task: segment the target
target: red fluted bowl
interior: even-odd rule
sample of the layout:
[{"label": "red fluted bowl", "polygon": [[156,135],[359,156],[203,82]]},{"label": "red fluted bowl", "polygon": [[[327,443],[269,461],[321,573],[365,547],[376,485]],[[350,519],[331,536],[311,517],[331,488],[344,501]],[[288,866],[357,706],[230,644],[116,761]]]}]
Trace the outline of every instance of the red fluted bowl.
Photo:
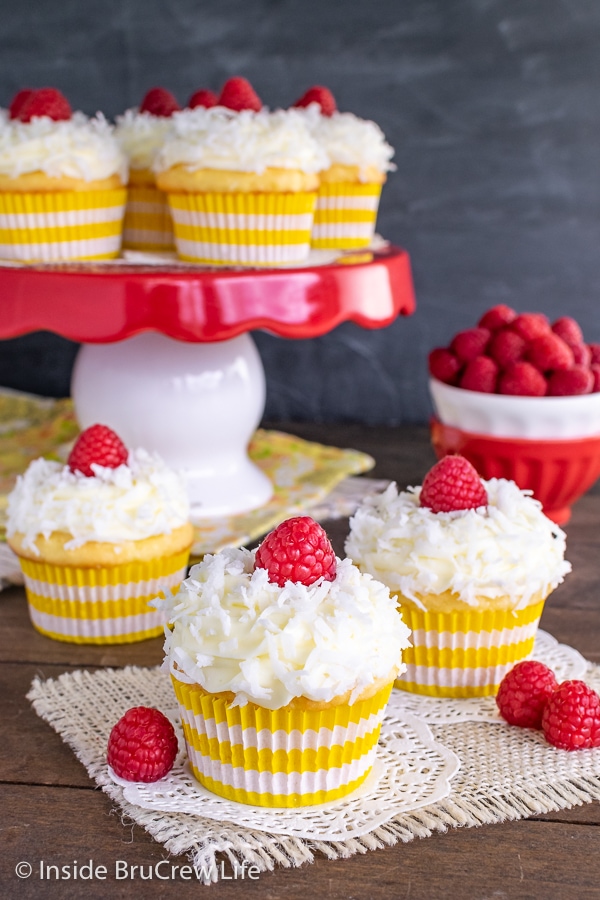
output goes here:
[{"label": "red fluted bowl", "polygon": [[600,475],[600,435],[591,437],[557,440],[523,439],[483,435],[446,425],[434,417],[431,421],[431,438],[437,458],[458,452],[472,463],[483,478],[504,478],[513,480],[522,489],[529,489],[542,504],[546,515],[558,524],[564,524],[570,517],[572,504],[590,488]]}]

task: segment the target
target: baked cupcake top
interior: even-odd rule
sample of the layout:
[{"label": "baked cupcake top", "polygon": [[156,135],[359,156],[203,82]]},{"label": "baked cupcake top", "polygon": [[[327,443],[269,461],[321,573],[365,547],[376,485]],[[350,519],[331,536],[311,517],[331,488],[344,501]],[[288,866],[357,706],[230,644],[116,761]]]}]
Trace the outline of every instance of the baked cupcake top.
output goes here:
[{"label": "baked cupcake top", "polygon": [[364,179],[368,179],[368,169],[375,169],[382,174],[396,169],[391,160],[394,154],[394,149],[385,139],[384,133],[376,123],[370,120],[361,119],[352,113],[335,111],[329,115],[322,115],[320,106],[316,103],[311,103],[303,112],[311,132],[329,159],[331,165],[338,165],[359,167],[359,178],[362,171]]},{"label": "baked cupcake top", "polygon": [[70,119],[56,121],[47,116],[37,116],[26,122],[14,119],[3,124],[0,130],[0,175],[15,178],[29,173],[42,172],[50,178],[68,177],[85,181],[99,181],[117,174],[124,184],[127,179],[127,165],[126,158],[113,133],[113,128],[100,112],[92,119],[80,112],[75,112]]},{"label": "baked cupcake top", "polygon": [[193,567],[176,596],[160,602],[173,628],[166,631],[165,664],[177,679],[197,683],[210,693],[232,691],[239,706],[251,701],[262,707],[278,709],[297,697],[326,702],[351,690],[350,702],[376,680],[406,668],[400,663],[402,649],[408,646],[409,630],[398,613],[397,605],[386,587],[361,572],[348,560],[338,560],[333,581],[322,577],[309,585],[287,580],[282,586],[269,580],[266,568],[255,568],[255,553],[246,549],[227,549],[215,555],[207,555],[200,564]]},{"label": "baked cupcake top", "polygon": [[260,175],[270,168],[287,169],[313,174],[328,166],[328,158],[310,132],[305,115],[297,110],[278,110],[271,112],[264,108],[257,111],[245,109],[238,112],[221,106],[209,108],[198,107],[175,113],[171,120],[172,128],[154,162],[154,169],[158,174],[176,166],[183,166],[190,171],[209,169],[254,173]]},{"label": "baked cupcake top", "polygon": [[394,591],[398,591],[422,608],[421,596],[451,592],[475,607],[479,598],[510,598],[516,609],[527,605],[540,595],[545,596],[561,582],[572,566],[564,559],[567,535],[543,514],[541,504],[511,482],[500,478],[481,482],[487,493],[487,506],[437,513],[420,504],[422,487],[411,487],[401,493],[393,482],[384,493],[368,497],[350,520],[350,532],[345,545],[346,554],[364,571],[368,571]]}]

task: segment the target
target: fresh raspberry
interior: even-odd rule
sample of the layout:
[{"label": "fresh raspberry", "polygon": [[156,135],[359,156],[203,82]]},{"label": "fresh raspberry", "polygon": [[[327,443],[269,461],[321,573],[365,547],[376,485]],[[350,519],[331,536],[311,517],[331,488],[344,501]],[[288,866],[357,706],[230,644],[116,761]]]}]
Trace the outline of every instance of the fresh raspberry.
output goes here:
[{"label": "fresh raspberry", "polygon": [[462,375],[459,381],[459,387],[469,390],[487,393],[494,393],[496,389],[499,369],[497,364],[494,360],[487,356],[479,356],[468,362]]},{"label": "fresh raspberry", "polygon": [[594,380],[591,392],[600,392],[600,364],[592,364],[590,367],[590,371]]},{"label": "fresh raspberry", "polygon": [[501,394],[521,396],[546,396],[547,388],[546,380],[540,371],[530,363],[524,361],[520,361],[507,368],[500,376],[498,384],[498,392]]},{"label": "fresh raspberry", "polygon": [[600,343],[591,343],[587,345],[591,354],[591,364],[600,364]]},{"label": "fresh raspberry", "polygon": [[25,99],[20,108],[18,115],[19,120],[25,123],[30,122],[32,118],[45,116],[55,121],[69,120],[73,114],[69,103],[62,93],[55,88],[42,88],[31,92],[30,96]]},{"label": "fresh raspberry", "polygon": [[322,115],[327,116],[332,116],[337,109],[336,101],[331,91],[327,88],[319,85],[315,85],[307,90],[300,99],[294,103],[294,107],[299,108],[306,107],[312,103],[316,103],[320,106]]},{"label": "fresh raspberry", "polygon": [[582,395],[592,392],[594,381],[594,377],[590,369],[582,366],[574,366],[568,370],[558,370],[552,373],[548,381],[548,396],[561,396]]},{"label": "fresh raspberry", "polygon": [[453,385],[457,384],[462,364],[452,352],[444,348],[436,348],[430,352],[428,359],[430,375],[442,382]]},{"label": "fresh raspberry", "polygon": [[592,362],[592,353],[590,347],[585,344],[578,344],[580,345],[571,346],[574,358],[574,363],[588,368]]},{"label": "fresh raspberry", "polygon": [[600,747],[600,696],[582,681],[572,680],[561,683],[548,700],[544,709],[542,720],[542,727],[546,740],[555,747],[566,750],[586,749]]},{"label": "fresh raspberry", "polygon": [[476,357],[484,354],[490,339],[491,334],[489,330],[485,328],[472,328],[457,333],[451,342],[450,349],[462,362],[467,362]]},{"label": "fresh raspberry", "polygon": [[12,120],[17,119],[24,104],[30,97],[34,93],[33,89],[25,88],[18,91],[14,96],[9,105],[9,118]]},{"label": "fresh raspberry", "polygon": [[181,109],[174,95],[169,91],[162,87],[153,87],[145,95],[139,107],[140,112],[146,112],[157,117],[167,118]]},{"label": "fresh raspberry", "polygon": [[322,577],[326,581],[333,581],[336,574],[336,559],[328,537],[322,526],[307,516],[289,518],[268,534],[256,551],[254,569],[267,569],[269,581],[277,584],[282,588],[287,581],[310,585]]},{"label": "fresh raspberry", "polygon": [[215,93],[207,89],[199,89],[193,93],[189,100],[188,107],[192,109],[198,107],[211,108],[217,105],[218,98]]},{"label": "fresh raspberry", "polygon": [[172,724],[163,713],[154,708],[140,706],[129,709],[113,727],[109,737],[107,752],[107,762],[117,776],[126,780],[146,783],[155,782],[164,777],[172,769],[178,750],[178,741]]},{"label": "fresh raspberry", "polygon": [[480,508],[487,505],[488,499],[486,490],[476,470],[468,460],[459,455],[447,455],[432,467],[424,478],[420,496],[420,506],[429,508],[433,513]]},{"label": "fresh raspberry", "polygon": [[478,323],[479,327],[486,328],[491,331],[495,331],[502,327],[511,323],[516,318],[517,314],[513,309],[504,304],[500,304],[488,310],[482,317]]},{"label": "fresh raspberry", "polygon": [[526,358],[541,371],[563,370],[571,368],[574,364],[574,354],[570,346],[566,343],[555,333],[550,332],[531,341],[527,347]]},{"label": "fresh raspberry", "polygon": [[115,468],[128,462],[128,450],[116,433],[105,425],[95,424],[82,432],[77,439],[68,457],[68,466],[72,472],[79,472],[88,477],[95,476],[91,466],[95,464],[109,468]]},{"label": "fresh raspberry", "polygon": [[515,363],[520,361],[524,358],[527,346],[525,339],[515,332],[507,328],[502,328],[494,333],[489,344],[487,352],[498,364],[503,369],[507,368]]},{"label": "fresh raspberry", "polygon": [[550,324],[548,319],[543,313],[524,313],[517,316],[510,325],[513,330],[527,341],[529,341],[548,333],[550,330]]},{"label": "fresh raspberry", "polygon": [[569,316],[565,316],[556,320],[551,327],[553,332],[559,336],[565,343],[572,347],[583,344],[583,335],[580,327],[576,320]]},{"label": "fresh raspberry", "polygon": [[548,699],[558,686],[554,673],[541,662],[526,660],[516,664],[503,678],[496,696],[496,702],[501,715],[509,724],[529,728],[541,728],[543,711]]},{"label": "fresh raspberry", "polygon": [[227,80],[223,86],[217,104],[235,111],[250,110],[257,112],[262,108],[262,102],[254,90],[249,81],[241,77],[236,76]]}]

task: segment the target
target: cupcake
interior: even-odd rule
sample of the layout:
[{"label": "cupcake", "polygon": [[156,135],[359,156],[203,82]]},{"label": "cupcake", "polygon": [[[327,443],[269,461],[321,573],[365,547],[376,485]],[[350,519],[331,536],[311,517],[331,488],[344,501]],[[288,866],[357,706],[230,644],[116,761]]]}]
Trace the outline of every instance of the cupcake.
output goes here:
[{"label": "cupcake", "polygon": [[181,259],[200,263],[263,266],[300,262],[308,256],[315,203],[319,182],[317,173],[327,165],[327,159],[308,129],[305,115],[296,110],[270,112],[263,108],[249,85],[242,79],[231,79],[223,88],[217,107],[207,108],[201,106],[174,114],[172,129],[154,163],[158,187],[167,193],[173,219],[177,252]]},{"label": "cupcake", "polygon": [[387,588],[359,570],[348,560],[336,559],[323,529],[308,516],[287,520],[266,538],[255,553],[246,549],[226,549],[194,566],[176,595],[158,604],[168,610],[165,666],[170,672],[180,709],[190,764],[195,777],[209,790],[228,799],[259,806],[295,807],[332,801],[345,796],[364,781],[373,764],[382,719],[396,673],[403,671],[402,652],[408,644],[408,631]]},{"label": "cupcake", "polygon": [[345,550],[359,568],[385,584],[397,598],[405,621],[412,630],[413,646],[402,655],[407,667],[396,684],[404,690],[441,697],[471,697],[495,694],[504,675],[516,662],[530,655],[546,597],[572,568],[564,559],[565,534],[543,514],[539,503],[508,479],[481,480],[467,459],[450,455],[432,467],[421,486],[400,493],[394,483],[382,494],[369,497],[352,517]]},{"label": "cupcake", "polygon": [[22,93],[18,103],[10,104],[18,113],[0,129],[0,257],[27,262],[47,262],[109,259],[118,256],[121,244],[127,170],[125,158],[114,137],[112,128],[100,113],[91,119],[79,112],[72,114],[67,100],[56,89],[47,88]]},{"label": "cupcake", "polygon": [[362,119],[350,113],[337,112],[335,100],[327,88],[316,86],[307,91],[296,103],[295,107],[306,108],[308,121],[311,132],[329,158],[329,166],[320,173],[320,186],[317,201],[311,243],[315,249],[352,249],[368,246],[373,239],[381,190],[386,180],[386,173],[395,168],[390,161],[394,152],[380,128],[372,121]]},{"label": "cupcake", "polygon": [[154,88],[146,93],[139,108],[129,109],[116,119],[115,135],[127,157],[129,164],[129,178],[123,237],[123,248],[144,251],[170,251],[175,249],[171,216],[165,194],[157,188],[152,167],[156,154],[160,148],[171,125],[171,116],[181,108],[173,95],[163,88]]},{"label": "cupcake", "polygon": [[194,531],[188,521],[188,499],[181,479],[156,456],[140,449],[128,452],[116,434],[105,426],[95,425],[80,434],[65,465],[39,457],[18,480],[8,500],[7,540],[18,557],[23,571],[31,621],[38,631],[57,640],[78,643],[110,644],[131,642],[162,634],[164,617],[148,602],[177,588],[185,574]]}]

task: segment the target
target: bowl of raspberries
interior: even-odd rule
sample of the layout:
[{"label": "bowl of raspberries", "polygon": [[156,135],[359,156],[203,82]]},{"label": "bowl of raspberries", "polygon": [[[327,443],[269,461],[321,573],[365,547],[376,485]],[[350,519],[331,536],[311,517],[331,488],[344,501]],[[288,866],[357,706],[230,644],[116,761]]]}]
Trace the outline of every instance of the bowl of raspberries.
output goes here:
[{"label": "bowl of raspberries", "polygon": [[586,343],[577,321],[565,315],[552,323],[543,313],[519,313],[504,304],[488,309],[475,327],[457,333],[447,347],[433,349],[429,355],[430,388],[435,412],[431,425],[432,440],[438,457],[457,452],[468,458],[483,478],[500,477],[513,479],[521,489],[531,490],[548,516],[561,525],[569,519],[572,505],[600,476],[600,343]]}]

